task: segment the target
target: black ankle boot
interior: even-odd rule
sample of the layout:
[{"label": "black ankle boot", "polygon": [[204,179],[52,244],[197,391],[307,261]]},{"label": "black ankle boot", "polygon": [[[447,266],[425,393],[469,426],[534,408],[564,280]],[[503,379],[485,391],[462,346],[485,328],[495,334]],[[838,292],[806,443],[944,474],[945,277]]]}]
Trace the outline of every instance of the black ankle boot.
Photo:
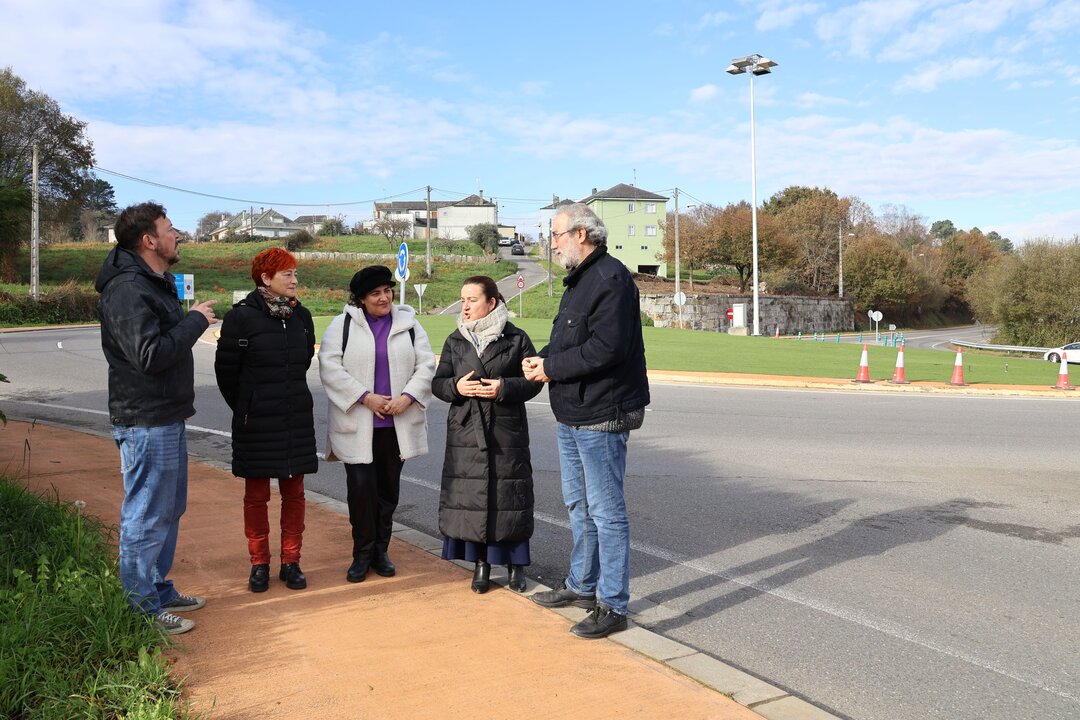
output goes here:
[{"label": "black ankle boot", "polygon": [[527,589],[527,583],[523,566],[512,564],[508,566],[508,586],[510,590],[519,593],[524,593]]},{"label": "black ankle boot", "polygon": [[303,589],[307,587],[306,577],[301,570],[298,563],[286,563],[281,566],[279,575],[279,579],[286,582],[286,586],[291,589]]},{"label": "black ankle boot", "polygon": [[249,579],[249,591],[257,593],[264,592],[268,589],[269,575],[269,564],[256,564],[251,567]]},{"label": "black ankle boot", "polygon": [[471,585],[471,589],[478,594],[482,594],[488,591],[490,584],[490,564],[485,561],[477,561],[475,565],[474,575]]}]

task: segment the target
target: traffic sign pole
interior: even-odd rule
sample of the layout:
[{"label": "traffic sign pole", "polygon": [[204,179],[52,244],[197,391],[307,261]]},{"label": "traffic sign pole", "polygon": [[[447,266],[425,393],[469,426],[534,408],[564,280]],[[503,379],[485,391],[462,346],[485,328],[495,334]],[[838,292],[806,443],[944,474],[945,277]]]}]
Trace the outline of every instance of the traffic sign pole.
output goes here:
[{"label": "traffic sign pole", "polygon": [[402,242],[397,253],[397,266],[395,272],[395,277],[401,282],[401,303],[407,302],[406,293],[407,288],[406,284],[409,277],[408,260],[409,262],[409,250],[406,242]]},{"label": "traffic sign pole", "polygon": [[519,290],[519,317],[523,317],[523,296],[524,288],[525,284],[524,279],[522,274],[518,274],[517,279],[517,286]]}]

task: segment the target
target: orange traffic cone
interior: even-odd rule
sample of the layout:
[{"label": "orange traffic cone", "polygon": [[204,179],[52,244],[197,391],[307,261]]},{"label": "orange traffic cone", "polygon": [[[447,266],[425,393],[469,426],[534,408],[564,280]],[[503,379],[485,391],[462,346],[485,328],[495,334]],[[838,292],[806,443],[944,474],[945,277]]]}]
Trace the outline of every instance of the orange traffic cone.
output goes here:
[{"label": "orange traffic cone", "polygon": [[963,371],[963,363],[962,348],[958,348],[951,380],[948,384],[954,386],[965,386]]},{"label": "orange traffic cone", "polygon": [[869,378],[868,355],[867,345],[863,344],[860,361],[860,364],[857,376],[853,382],[858,383],[872,383],[875,382]]},{"label": "orange traffic cone", "polygon": [[1068,390],[1074,390],[1075,388],[1069,385],[1067,355],[1067,351],[1062,351],[1060,369],[1057,384],[1051,388],[1053,389]]},{"label": "orange traffic cone", "polygon": [[904,356],[904,344],[901,343],[897,358],[896,365],[892,379],[889,382],[893,384],[911,384],[906,379],[905,375]]}]

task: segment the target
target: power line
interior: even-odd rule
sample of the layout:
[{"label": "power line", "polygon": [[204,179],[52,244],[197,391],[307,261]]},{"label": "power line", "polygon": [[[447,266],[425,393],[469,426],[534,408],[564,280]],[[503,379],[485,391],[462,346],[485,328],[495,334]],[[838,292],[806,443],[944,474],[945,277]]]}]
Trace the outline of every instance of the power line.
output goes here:
[{"label": "power line", "polygon": [[414,194],[423,191],[423,187],[396,194],[369,199],[345,202],[309,202],[305,203],[277,202],[229,197],[199,191],[176,187],[110,170],[99,166],[93,166],[94,170],[132,181],[173,191],[208,198],[234,202],[264,206],[313,207],[340,207],[369,204],[374,202],[388,200]]}]

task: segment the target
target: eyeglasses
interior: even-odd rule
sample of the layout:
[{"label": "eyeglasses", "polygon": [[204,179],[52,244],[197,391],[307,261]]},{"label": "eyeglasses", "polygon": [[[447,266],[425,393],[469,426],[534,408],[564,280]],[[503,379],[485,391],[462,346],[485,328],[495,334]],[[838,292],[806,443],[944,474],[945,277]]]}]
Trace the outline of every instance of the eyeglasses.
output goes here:
[{"label": "eyeglasses", "polygon": [[556,232],[552,233],[551,238],[553,240],[557,240],[560,236],[574,232],[576,228],[575,229],[565,230],[566,231]]}]

